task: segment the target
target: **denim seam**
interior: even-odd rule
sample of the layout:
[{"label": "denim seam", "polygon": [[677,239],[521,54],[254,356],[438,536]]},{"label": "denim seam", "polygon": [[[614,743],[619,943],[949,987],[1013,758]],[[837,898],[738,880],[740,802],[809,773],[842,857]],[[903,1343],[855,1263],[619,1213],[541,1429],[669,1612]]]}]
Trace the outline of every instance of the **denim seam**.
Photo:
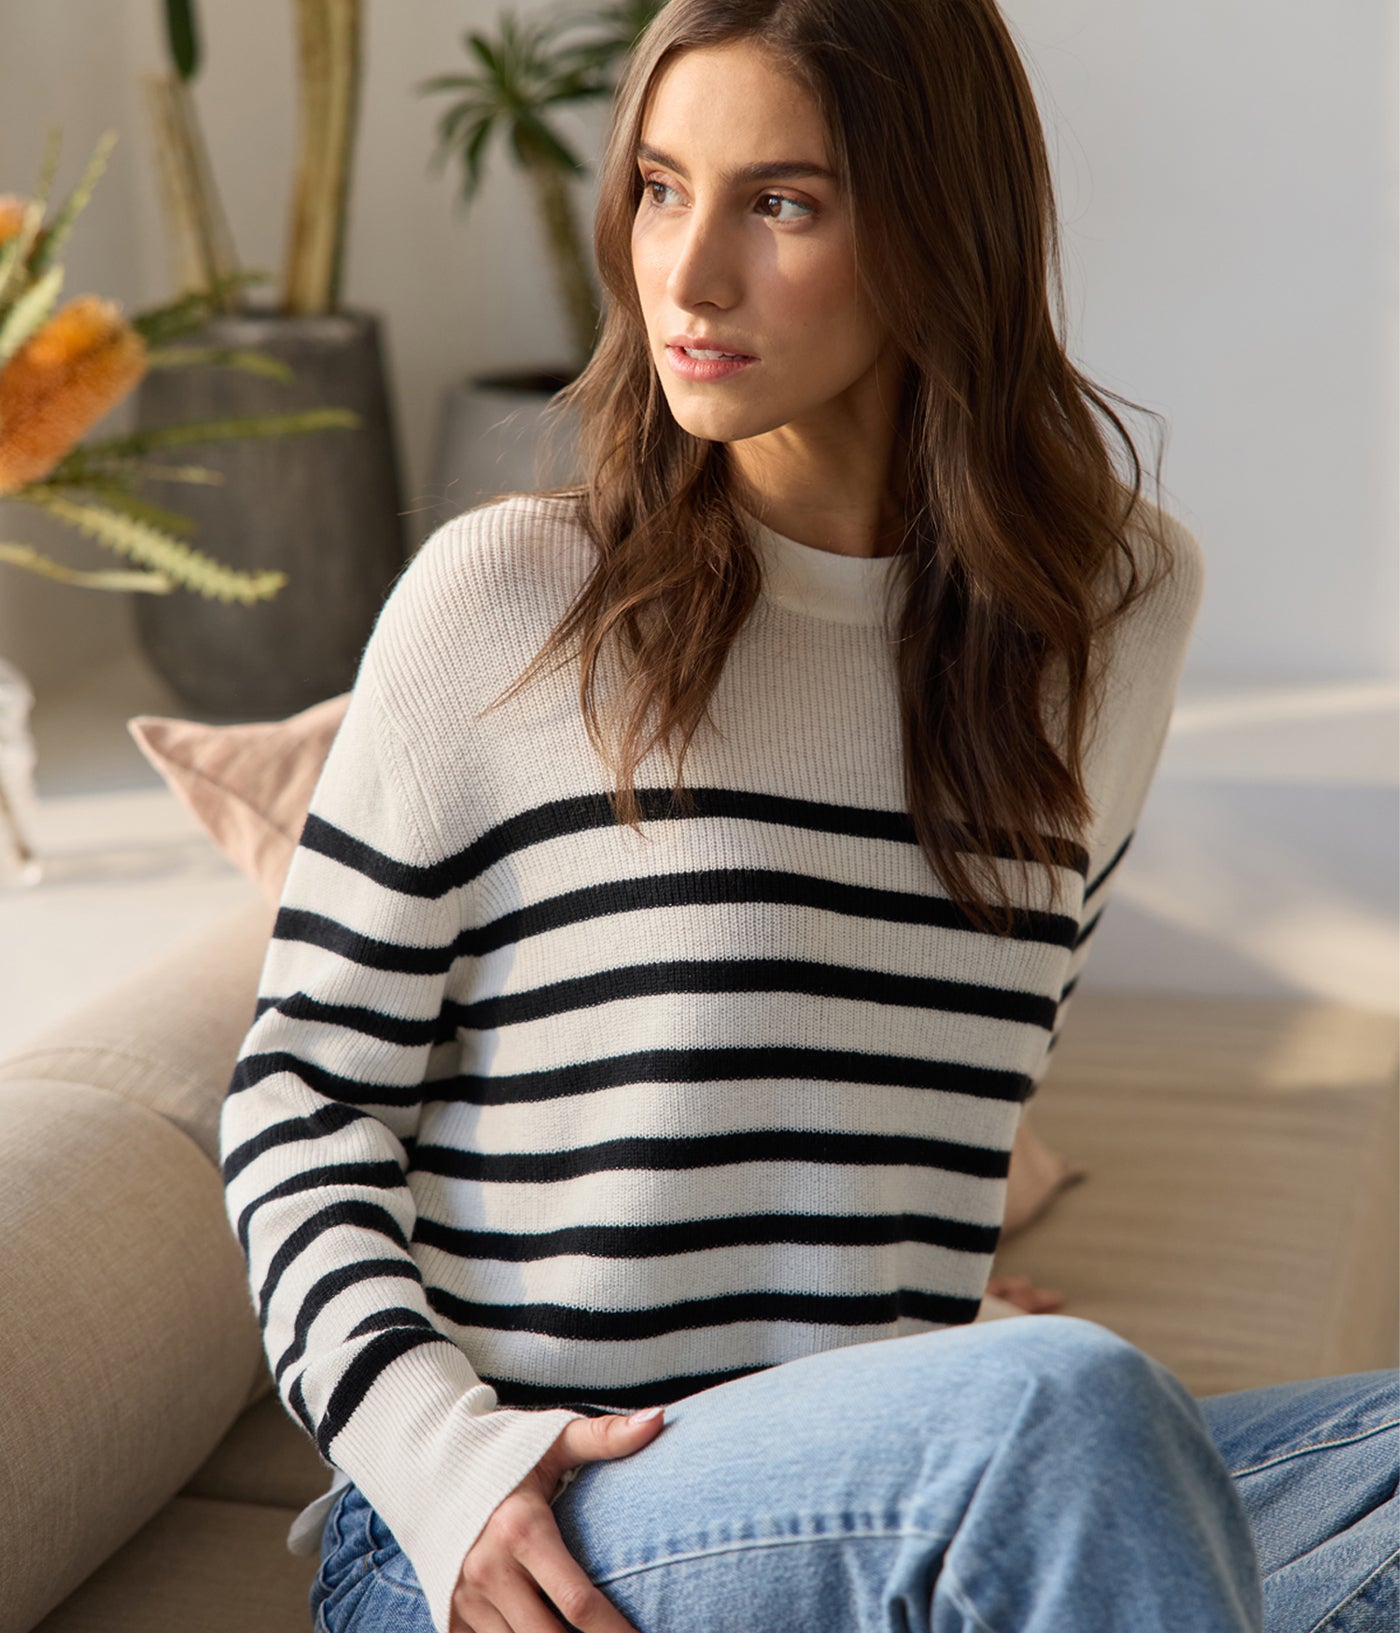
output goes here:
[{"label": "denim seam", "polygon": [[946,1577],[948,1592],[958,1603],[961,1610],[985,1633],[996,1633],[980,1614],[971,1600],[964,1586],[954,1574],[945,1559],[940,1569],[939,1576],[940,1586]]},{"label": "denim seam", "polygon": [[373,1565],[371,1574],[377,1585],[396,1592],[416,1602],[425,1599],[421,1588],[400,1580],[382,1568],[386,1561]]},{"label": "denim seam", "polygon": [[343,1518],[344,1514],[344,1492],[342,1492],[333,1506],[331,1521],[334,1530],[335,1540],[332,1552],[338,1551],[344,1544]]},{"label": "denim seam", "polygon": [[1244,1468],[1230,1470],[1232,1475],[1239,1476],[1255,1473],[1311,1452],[1359,1442],[1378,1434],[1400,1427],[1400,1418],[1388,1420],[1369,1429],[1328,1441],[1316,1442],[1290,1449],[1260,1463]]},{"label": "denim seam", "polygon": [[1306,1633],[1321,1633],[1335,1616],[1359,1597],[1366,1588],[1388,1568],[1400,1561],[1400,1549],[1385,1559],[1343,1599],[1333,1606],[1309,1629]]},{"label": "denim seam", "polygon": [[674,1564],[759,1548],[827,1543],[841,1544],[873,1540],[880,1541],[914,1536],[935,1542],[948,1543],[953,1539],[945,1534],[927,1532],[917,1527],[908,1527],[889,1531],[846,1532],[838,1534],[821,1533],[804,1536],[743,1539],[730,1543],[665,1555],[640,1565],[631,1566],[590,1578],[597,1586]]},{"label": "denim seam", "polygon": [[325,1590],[328,1597],[329,1592],[325,1580],[326,1563],[344,1546],[344,1536],[342,1522],[343,1492],[333,1505],[327,1520],[327,1528],[333,1532],[334,1540],[329,1550],[324,1548],[324,1540],[315,1580]]}]

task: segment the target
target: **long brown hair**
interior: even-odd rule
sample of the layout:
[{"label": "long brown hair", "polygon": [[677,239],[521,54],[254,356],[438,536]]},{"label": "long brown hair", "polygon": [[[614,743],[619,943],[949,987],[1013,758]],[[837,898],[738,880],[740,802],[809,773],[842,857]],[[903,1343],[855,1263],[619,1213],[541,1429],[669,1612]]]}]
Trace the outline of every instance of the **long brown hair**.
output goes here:
[{"label": "long brown hair", "polygon": [[[641,831],[634,772],[655,743],[678,748],[673,798],[681,799],[683,762],[734,639],[758,599],[761,573],[740,508],[745,500],[725,445],[691,436],[671,416],[652,361],[632,271],[631,232],[643,185],[634,159],[650,88],[660,67],[678,52],[744,39],[765,46],[821,107],[853,224],[862,282],[904,355],[902,414],[891,479],[904,516],[896,654],[907,810],[923,853],[949,896],[977,927],[1004,936],[1016,917],[997,859],[1044,865],[1057,902],[1066,855],[1074,855],[1096,816],[1082,780],[1084,747],[1100,711],[1109,626],[1172,568],[1174,553],[1158,507],[1142,498],[1142,468],[1130,434],[1101,392],[1069,362],[1051,321],[1046,284],[1053,278],[1059,329],[1066,321],[1052,181],[1032,88],[994,0],[670,0],[637,42],[617,92],[601,177],[594,240],[606,311],[592,359],[550,410],[577,409],[583,486],[552,491],[570,499],[598,557],[583,586],[534,659],[492,709],[577,638],[579,701],[589,737],[618,784],[609,798],[616,819]],[[609,637],[620,637],[623,684],[608,719],[617,742],[606,742],[596,703],[599,661]],[[1097,408],[1125,447],[1132,478],[1119,478]],[[996,895],[996,911],[972,881],[975,862]],[[1141,578],[1141,548],[1151,541],[1157,572]],[[1125,577],[1108,572],[1119,552]]]}]

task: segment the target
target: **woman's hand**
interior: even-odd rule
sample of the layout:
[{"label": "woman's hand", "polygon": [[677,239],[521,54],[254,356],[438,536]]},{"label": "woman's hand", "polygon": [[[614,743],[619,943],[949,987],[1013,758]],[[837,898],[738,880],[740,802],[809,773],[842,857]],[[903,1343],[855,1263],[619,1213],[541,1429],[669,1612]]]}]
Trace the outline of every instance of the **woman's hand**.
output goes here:
[{"label": "woman's hand", "polygon": [[452,1601],[448,1633],[564,1633],[551,1608],[582,1633],[638,1633],[590,1579],[564,1545],[550,1505],[562,1474],[585,1462],[627,1457],[654,1439],[665,1423],[662,1414],[647,1422],[616,1415],[570,1421],[537,1465],[496,1508],[464,1558]]}]

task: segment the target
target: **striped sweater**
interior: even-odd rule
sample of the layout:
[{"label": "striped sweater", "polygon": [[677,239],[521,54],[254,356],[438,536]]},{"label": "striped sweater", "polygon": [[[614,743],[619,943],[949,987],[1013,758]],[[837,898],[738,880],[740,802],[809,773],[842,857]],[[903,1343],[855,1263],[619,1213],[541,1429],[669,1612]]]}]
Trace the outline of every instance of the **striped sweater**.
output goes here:
[{"label": "striped sweater", "polygon": [[1047,874],[1006,864],[1019,915],[1009,938],[980,934],[953,909],[919,849],[904,806],[900,726],[885,608],[901,558],[850,558],[786,539],[748,518],[765,581],[684,765],[694,812],[670,811],[671,760],[655,748],[637,772],[643,835],[612,820],[609,773],[586,738],[573,666],[555,670],[478,719],[539,648],[588,571],[591,548],[564,500],[517,496],[459,516],[435,531],[400,575],[377,620],[295,850],[220,1124],[225,1195],[281,1400],[314,1440],[335,1482],[294,1524],[288,1546],[313,1551],[334,1492],[352,1478],[393,1531],[423,1586],[437,1633],[445,1633],[459,1564],[491,1514],[578,1415],[669,1401],[814,1351],[968,1323],[976,1316],[997,1242],[1020,1109],[1037,1085],[1153,778],[1203,586],[1201,547],[1173,520],[1180,569],[1118,626],[1105,705],[1085,761],[1095,823],[1086,844],[1062,847],[1060,905],[1050,909]]}]

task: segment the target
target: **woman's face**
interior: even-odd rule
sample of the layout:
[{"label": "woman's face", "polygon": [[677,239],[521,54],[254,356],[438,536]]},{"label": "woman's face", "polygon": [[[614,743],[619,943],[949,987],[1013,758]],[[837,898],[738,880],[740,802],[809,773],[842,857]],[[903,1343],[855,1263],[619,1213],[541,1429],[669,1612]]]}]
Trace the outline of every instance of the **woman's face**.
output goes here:
[{"label": "woman's face", "polygon": [[[653,358],[671,411],[682,428],[700,438],[730,443],[789,426],[816,434],[849,433],[890,391],[895,357],[858,286],[850,209],[835,180],[823,119],[815,102],[760,46],[737,41],[720,47],[689,49],[664,65],[650,89],[636,162],[644,184],[632,231],[632,267]],[[688,337],[699,348],[746,355],[743,364],[688,363],[683,348]],[[877,358],[882,362],[883,385],[874,377]]]}]

